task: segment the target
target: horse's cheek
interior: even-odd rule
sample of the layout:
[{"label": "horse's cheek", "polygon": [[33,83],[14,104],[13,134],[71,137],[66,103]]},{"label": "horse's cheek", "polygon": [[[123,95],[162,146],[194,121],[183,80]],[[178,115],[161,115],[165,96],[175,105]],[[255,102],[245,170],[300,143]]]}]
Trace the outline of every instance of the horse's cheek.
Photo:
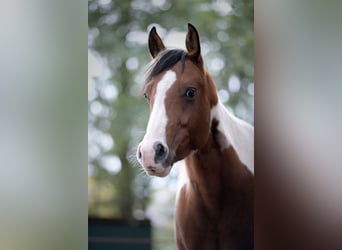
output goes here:
[{"label": "horse's cheek", "polygon": [[[198,122],[195,123],[194,134],[198,135],[202,135],[201,136],[197,136],[197,140],[201,140],[198,142],[199,146],[200,147],[201,147],[207,142],[210,130],[210,111],[203,108],[201,112],[198,112],[197,119],[198,117]],[[205,120],[208,122],[203,122],[203,120]],[[208,117],[203,117],[206,116]]]},{"label": "horse's cheek", "polygon": [[186,127],[188,125],[189,121],[189,115],[185,114],[183,114],[180,119],[180,123],[182,127]]}]

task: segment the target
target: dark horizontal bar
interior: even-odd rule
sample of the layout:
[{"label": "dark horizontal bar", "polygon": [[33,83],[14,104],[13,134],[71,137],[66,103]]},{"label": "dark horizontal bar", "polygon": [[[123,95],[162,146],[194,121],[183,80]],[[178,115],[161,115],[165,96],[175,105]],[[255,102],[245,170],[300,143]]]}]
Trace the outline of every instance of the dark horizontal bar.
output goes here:
[{"label": "dark horizontal bar", "polygon": [[123,238],[105,237],[88,237],[88,242],[91,243],[122,243],[141,244],[152,244],[152,242],[150,239],[146,238]]}]

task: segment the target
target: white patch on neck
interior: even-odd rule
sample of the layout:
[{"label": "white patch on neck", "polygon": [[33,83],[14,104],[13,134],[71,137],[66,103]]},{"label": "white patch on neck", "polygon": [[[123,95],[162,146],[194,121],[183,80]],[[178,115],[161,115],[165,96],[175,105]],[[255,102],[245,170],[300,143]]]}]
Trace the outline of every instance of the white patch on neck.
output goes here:
[{"label": "white patch on neck", "polygon": [[176,73],[170,70],[164,74],[161,80],[157,84],[157,89],[155,95],[154,103],[152,112],[151,112],[147,127],[146,133],[144,137],[144,142],[148,141],[153,144],[156,140],[166,145],[166,127],[168,118],[167,117],[165,106],[165,100],[167,92],[176,80]]},{"label": "white patch on neck", "polygon": [[236,117],[229,113],[222,103],[219,101],[217,105],[212,108],[211,113],[211,122],[214,118],[219,121],[218,127],[218,131],[222,133],[226,138],[228,145],[233,147],[237,153],[242,163],[244,163],[253,174],[254,172],[254,129],[251,125],[244,121]]}]

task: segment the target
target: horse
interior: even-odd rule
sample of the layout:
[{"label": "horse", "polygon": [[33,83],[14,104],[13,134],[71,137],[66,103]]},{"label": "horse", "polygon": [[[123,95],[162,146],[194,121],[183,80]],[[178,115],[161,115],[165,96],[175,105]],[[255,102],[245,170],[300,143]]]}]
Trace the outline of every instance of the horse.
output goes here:
[{"label": "horse", "polygon": [[187,178],[184,184],[178,191],[175,208],[175,231],[177,248],[182,250],[215,249],[253,249],[253,233],[254,161],[254,128],[250,125],[231,114],[219,100],[214,80],[205,67],[202,56],[198,31],[189,23],[185,42],[187,50],[175,49],[167,49],[154,27],[149,31],[148,44],[150,53],[153,59],[146,73],[143,91],[150,108],[150,114],[145,134],[137,149],[137,158],[146,173],[151,176],[164,177],[169,174],[174,163],[184,160]]}]

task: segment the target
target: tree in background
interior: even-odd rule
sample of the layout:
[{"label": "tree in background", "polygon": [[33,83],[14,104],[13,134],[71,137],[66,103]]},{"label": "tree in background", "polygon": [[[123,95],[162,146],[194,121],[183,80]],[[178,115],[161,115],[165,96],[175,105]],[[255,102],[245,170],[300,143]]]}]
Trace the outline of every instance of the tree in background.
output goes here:
[{"label": "tree in background", "polygon": [[142,0],[126,1],[94,0],[88,2],[88,42],[89,52],[88,111],[89,191],[89,215],[104,217],[119,217],[141,219],[145,217],[150,198],[149,193],[154,190],[150,179],[144,175],[140,167],[129,160],[135,158],[135,150],[144,133],[148,117],[148,106],[140,95],[145,67],[150,61],[147,45],[148,32],[153,25],[157,26],[158,33],[164,38],[166,45],[173,46],[184,44],[187,22],[193,23],[200,34],[203,57],[207,67],[213,76],[217,85],[220,98],[235,115],[253,124],[254,101],[253,28],[253,0],[231,2],[223,0],[208,1],[198,0],[194,1]]}]

